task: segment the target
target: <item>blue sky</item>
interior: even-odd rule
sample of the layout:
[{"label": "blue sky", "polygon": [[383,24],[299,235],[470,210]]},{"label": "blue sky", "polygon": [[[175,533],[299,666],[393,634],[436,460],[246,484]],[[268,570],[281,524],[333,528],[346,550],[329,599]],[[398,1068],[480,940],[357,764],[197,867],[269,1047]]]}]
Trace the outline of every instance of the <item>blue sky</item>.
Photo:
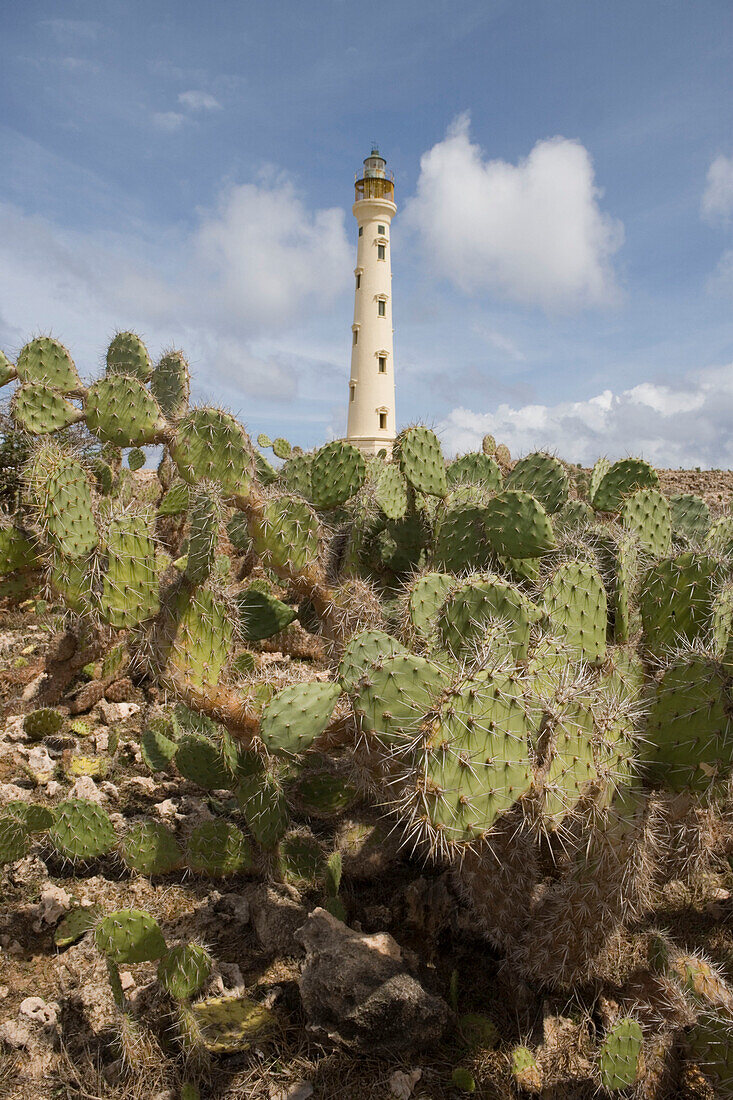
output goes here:
[{"label": "blue sky", "polygon": [[352,210],[354,173],[376,138],[397,178],[392,251],[398,422],[425,421],[438,427],[448,452],[469,450],[490,430],[518,454],[544,445],[575,461],[639,452],[661,465],[731,466],[733,441],[733,8],[728,0],[500,0],[428,0],[211,3],[116,0],[25,1],[0,10],[0,347],[13,354],[30,335],[49,330],[69,345],[82,372],[94,376],[107,342],[118,327],[142,331],[154,356],[172,344],[186,349],[193,368],[195,398],[230,406],[254,432],[280,433],[307,447],[344,432],[356,239]]}]

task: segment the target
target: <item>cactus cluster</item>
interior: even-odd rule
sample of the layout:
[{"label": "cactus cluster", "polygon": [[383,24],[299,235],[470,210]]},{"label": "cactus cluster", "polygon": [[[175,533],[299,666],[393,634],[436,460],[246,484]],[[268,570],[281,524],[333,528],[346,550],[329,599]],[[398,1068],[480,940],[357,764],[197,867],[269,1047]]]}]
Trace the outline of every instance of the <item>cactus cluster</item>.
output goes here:
[{"label": "cactus cluster", "polygon": [[[106,374],[84,387],[66,348],[45,336],[30,342],[2,374],[3,384],[18,380],[12,406],[18,424],[37,439],[27,467],[23,508],[0,532],[1,573],[17,579],[32,565],[73,614],[113,639],[101,668],[105,684],[124,673],[180,701],[172,714],[148,713],[139,745],[144,766],[202,789],[217,813],[182,833],[147,819],[118,827],[102,806],[75,797],[50,811],[5,807],[0,818],[0,863],[22,858],[39,839],[61,860],[86,863],[113,855],[131,872],[155,877],[184,871],[217,878],[268,870],[288,883],[322,884],[331,913],[344,917],[340,856],[325,847],[318,829],[360,796],[373,800],[411,850],[446,865],[475,930],[504,953],[519,977],[565,993],[604,979],[618,944],[632,939],[673,864],[692,876],[708,857],[692,824],[708,814],[724,837],[733,770],[733,521],[693,495],[664,496],[657,472],[643,459],[598,460],[585,486],[558,457],[538,452],[515,461],[488,436],[479,451],[446,463],[436,434],[419,425],[400,432],[391,456],[368,458],[342,440],[305,454],[282,439],[257,438],[282,465],[271,465],[233,416],[217,408],[189,408],[189,371],[182,352],[168,350],[155,367],[140,337],[120,332],[109,347]],[[233,1050],[271,1026],[264,1009],[244,999],[195,1000],[212,966],[207,950],[193,943],[167,947],[159,927],[145,913],[121,909],[95,924],[94,940],[107,959],[115,998],[124,1007],[117,964],[158,961],[158,981],[178,1007],[181,1033],[210,1052]],[[683,1040],[712,1078],[731,1080],[716,1053],[731,1030],[731,1009],[714,976],[669,950],[662,977],[678,987],[693,1019]],[[637,1087],[654,1032],[640,993],[605,1027],[592,1073],[607,1093]],[[163,447],[155,499],[143,504],[126,494],[122,450],[134,471],[150,443]],[[53,433],[82,420],[106,451],[93,465],[59,445]],[[542,1057],[523,1044],[512,1049],[506,1070],[526,1092],[541,1088]],[[24,730],[31,740],[55,735],[65,718],[43,708],[27,715]],[[269,647],[297,658],[280,678],[262,672]]]}]

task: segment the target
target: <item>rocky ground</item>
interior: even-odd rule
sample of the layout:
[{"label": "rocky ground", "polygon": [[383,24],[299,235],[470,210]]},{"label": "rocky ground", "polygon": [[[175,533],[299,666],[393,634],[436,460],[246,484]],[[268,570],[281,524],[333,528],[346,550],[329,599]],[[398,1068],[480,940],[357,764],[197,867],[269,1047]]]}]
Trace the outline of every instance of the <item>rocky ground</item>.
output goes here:
[{"label": "rocky ground", "polygon": [[[512,978],[486,944],[473,935],[447,875],[400,852],[373,809],[357,800],[341,815],[307,822],[315,834],[343,854],[342,898],[349,927],[324,912],[320,889],[268,882],[266,871],[214,881],[179,872],[151,879],[134,875],[112,856],[81,867],[65,864],[41,842],[27,858],[0,869],[0,1097],[10,1100],[50,1100],[54,1098],[177,1100],[184,1082],[196,1080],[202,1097],[262,1100],[455,1100],[463,1094],[450,1083],[456,1067],[467,1068],[476,1080],[476,1097],[518,1098],[505,1053],[519,1041],[543,1042],[546,1098],[579,1100],[597,1095],[590,1059],[595,1021],[580,1004],[546,996]],[[140,735],[150,707],[162,701],[124,677],[106,686],[85,674],[57,609],[29,602],[19,608],[0,604],[0,803],[15,799],[53,806],[70,795],[101,803],[118,825],[141,818],[163,821],[181,835],[220,808],[226,792],[207,792],[172,773],[149,774],[140,757]],[[76,905],[144,909],[156,916],[168,941],[206,943],[217,963],[204,991],[211,996],[245,992],[272,1011],[274,1026],[247,1050],[213,1057],[207,1064],[187,1064],[178,1045],[170,1005],[161,995],[153,962],[122,967],[123,989],[141,1028],[122,1037],[104,963],[90,936],[60,948],[53,935],[64,915]],[[733,872],[707,884],[703,900],[670,883],[656,920],[709,953],[733,978]],[[733,473],[660,470],[664,491],[700,493],[716,507],[733,503]],[[23,729],[23,715],[49,700],[68,718],[58,734],[33,742]],[[712,1099],[707,1085],[683,1077],[678,1097]],[[273,674],[292,657],[269,653]],[[465,1020],[470,1013],[483,1019],[480,1036]],[[87,720],[84,732],[69,727],[74,716]],[[307,664],[303,676],[319,676],[318,665]]]}]

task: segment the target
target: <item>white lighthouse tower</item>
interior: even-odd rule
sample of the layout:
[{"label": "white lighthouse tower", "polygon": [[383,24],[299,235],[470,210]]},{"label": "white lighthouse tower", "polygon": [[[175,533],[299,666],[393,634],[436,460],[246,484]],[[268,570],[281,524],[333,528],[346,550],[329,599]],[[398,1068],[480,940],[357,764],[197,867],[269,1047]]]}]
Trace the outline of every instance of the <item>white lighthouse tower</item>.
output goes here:
[{"label": "white lighthouse tower", "polygon": [[391,282],[390,225],[396,210],[393,178],[386,173],[386,162],[375,146],[364,162],[364,172],[356,179],[353,211],[358,227],[357,262],[355,270],[355,299],[348,409],[347,440],[367,454],[376,454],[383,448],[389,453],[396,435]]}]

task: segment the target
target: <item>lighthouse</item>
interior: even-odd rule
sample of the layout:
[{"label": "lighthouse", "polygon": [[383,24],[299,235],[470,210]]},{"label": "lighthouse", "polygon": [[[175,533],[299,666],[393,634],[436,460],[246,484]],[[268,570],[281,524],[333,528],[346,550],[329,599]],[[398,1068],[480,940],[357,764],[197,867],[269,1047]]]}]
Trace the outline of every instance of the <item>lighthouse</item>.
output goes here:
[{"label": "lighthouse", "polygon": [[356,177],[353,211],[358,227],[354,314],[348,403],[347,440],[366,454],[376,454],[383,449],[390,453],[396,433],[391,281],[390,228],[392,218],[396,212],[393,177],[386,172],[386,162],[375,146],[365,160],[362,173]]}]

